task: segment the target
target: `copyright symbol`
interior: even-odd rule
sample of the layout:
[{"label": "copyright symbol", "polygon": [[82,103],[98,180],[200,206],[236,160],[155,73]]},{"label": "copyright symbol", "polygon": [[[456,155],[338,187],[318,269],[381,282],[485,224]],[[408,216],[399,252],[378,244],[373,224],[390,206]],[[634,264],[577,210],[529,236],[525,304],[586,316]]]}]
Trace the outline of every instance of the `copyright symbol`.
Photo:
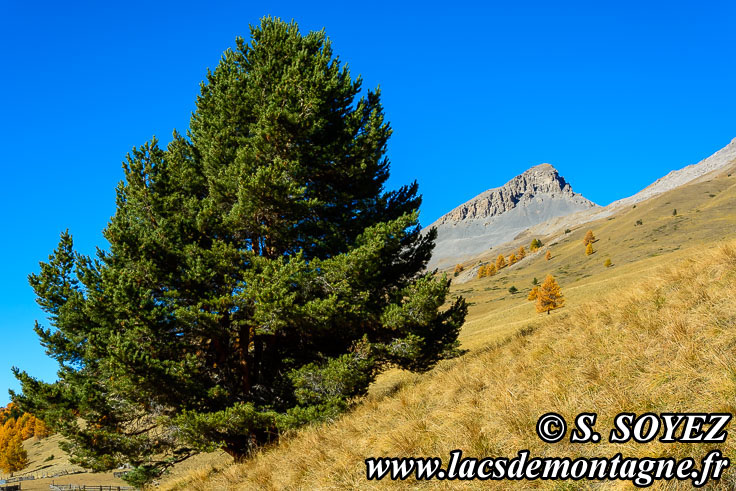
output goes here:
[{"label": "copyright symbol", "polygon": [[536,431],[540,439],[548,443],[555,443],[561,440],[566,435],[567,427],[565,420],[558,413],[547,413],[540,417],[537,423]]}]

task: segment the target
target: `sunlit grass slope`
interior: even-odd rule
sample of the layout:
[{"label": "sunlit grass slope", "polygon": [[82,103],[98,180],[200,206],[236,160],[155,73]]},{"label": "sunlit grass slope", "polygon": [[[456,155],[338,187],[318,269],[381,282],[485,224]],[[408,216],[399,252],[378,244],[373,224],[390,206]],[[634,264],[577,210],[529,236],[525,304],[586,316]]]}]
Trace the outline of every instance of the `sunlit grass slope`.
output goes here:
[{"label": "sunlit grass slope", "polygon": [[[535,277],[541,282],[547,274],[552,274],[560,284],[570,306],[575,305],[644,276],[652,268],[707,249],[718,241],[736,238],[736,176],[723,175],[707,182],[686,185],[622,211],[611,217],[585,224],[559,235],[539,238],[546,244],[540,251],[491,277],[476,279],[456,285],[453,293],[465,296],[471,304],[468,318],[461,335],[464,347],[472,349],[509,334],[538,316],[531,303],[525,300]],[[519,240],[512,245],[494,247],[482,262],[494,261],[499,253],[507,256],[522,244]],[[595,232],[594,254],[586,256],[582,239],[589,228]],[[478,261],[463,264],[470,275],[474,274]],[[520,291],[513,295],[507,291],[513,285]],[[607,268],[603,264],[608,257],[614,266]],[[551,251],[552,259],[546,262],[544,254]],[[528,248],[530,236],[523,243]]]},{"label": "sunlit grass slope", "polygon": [[123,480],[114,477],[114,472],[96,473],[83,472],[82,468],[69,462],[69,457],[58,447],[62,437],[57,434],[40,440],[34,437],[28,439],[23,442],[28,458],[28,466],[22,470],[12,474],[0,474],[0,479],[7,479],[11,477],[32,477],[36,479],[21,481],[23,491],[33,491],[48,490],[51,483],[60,484],[86,485],[123,486],[127,485]]},{"label": "sunlit grass slope", "polygon": [[[535,434],[535,423],[541,414],[555,410],[571,421],[580,411],[598,412],[597,430],[611,429],[613,417],[620,412],[736,412],[736,240],[717,245],[711,244],[686,259],[646,271],[646,279],[620,281],[605,294],[592,295],[583,303],[575,303],[551,316],[541,316],[504,340],[474,351],[458,359],[445,362],[427,375],[406,377],[396,390],[374,395],[336,422],[302,430],[244,464],[228,466],[214,473],[204,469],[170,482],[166,489],[320,489],[384,487],[460,488],[509,487],[510,483],[416,481],[368,483],[365,478],[364,458],[376,456],[446,456],[457,447],[469,456],[514,456],[519,449],[528,449],[536,456],[611,456],[620,451],[626,456],[691,456],[699,460],[710,448],[720,448],[730,459],[736,457],[733,437],[721,445],[667,444],[659,443],[614,445],[604,440],[598,444],[542,443]],[[736,485],[729,470],[720,486],[726,489]],[[536,486],[555,487],[553,482],[536,482]],[[677,487],[676,483],[665,483],[665,487]],[[531,482],[516,485],[529,488]]]}]

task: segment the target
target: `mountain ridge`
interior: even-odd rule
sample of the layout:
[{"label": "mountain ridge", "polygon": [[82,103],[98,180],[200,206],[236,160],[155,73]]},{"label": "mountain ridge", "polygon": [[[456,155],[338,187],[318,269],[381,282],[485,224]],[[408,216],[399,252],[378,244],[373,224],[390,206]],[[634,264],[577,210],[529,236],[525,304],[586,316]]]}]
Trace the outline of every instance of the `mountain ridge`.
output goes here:
[{"label": "mountain ridge", "polygon": [[543,163],[530,168],[506,182],[504,185],[486,190],[450,211],[433,222],[430,227],[455,221],[492,217],[508,211],[516,206],[524,198],[531,199],[537,194],[557,194],[570,197],[585,205],[593,207],[597,205],[580,194],[573,192],[571,186],[550,163]]},{"label": "mountain ridge", "polygon": [[500,187],[489,189],[453,209],[430,225],[438,230],[437,245],[429,267],[447,267],[481,254],[494,246],[509,242],[523,233],[527,235],[542,236],[602,218],[609,217],[621,210],[652,198],[676,188],[701,180],[722,172],[732,164],[736,165],[736,137],[729,144],[699,162],[671,171],[634,195],[613,202],[603,208],[575,192],[551,164],[542,164],[532,167]]},{"label": "mountain ridge", "polygon": [[664,176],[658,179],[634,195],[610,203],[606,208],[610,207],[613,208],[620,206],[632,205],[668,191],[675,188],[691,182],[712,172],[717,171],[723,168],[736,160],[736,137],[731,142],[711,155],[694,164],[688,165],[679,169],[672,170]]},{"label": "mountain ridge", "polygon": [[694,164],[673,170],[635,194],[612,202],[604,207],[578,212],[565,216],[558,217],[547,222],[540,223],[530,228],[529,234],[541,236],[550,234],[565,228],[578,226],[598,219],[610,217],[624,209],[631,207],[672,190],[694,183],[714,178],[721,173],[725,173],[729,169],[736,169],[736,137],[729,144],[707,157]]},{"label": "mountain ridge", "polygon": [[585,210],[601,208],[580,194],[574,192],[571,186],[552,165],[545,163],[534,166],[500,186],[486,191],[458,206],[431,224],[428,228],[436,227],[438,234],[435,249],[429,267],[447,266],[449,261],[472,256],[483,252],[494,246],[511,240],[520,233],[533,226],[554,218]]}]

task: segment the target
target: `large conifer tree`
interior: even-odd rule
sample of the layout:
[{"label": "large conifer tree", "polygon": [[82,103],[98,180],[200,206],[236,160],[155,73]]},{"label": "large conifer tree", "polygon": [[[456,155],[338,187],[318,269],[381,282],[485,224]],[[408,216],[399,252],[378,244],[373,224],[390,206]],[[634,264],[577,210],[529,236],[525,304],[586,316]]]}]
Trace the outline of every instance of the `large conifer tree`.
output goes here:
[{"label": "large conifer tree", "polygon": [[70,234],[64,232],[58,247],[30,281],[52,326],[35,328],[45,349],[61,364],[57,383],[43,383],[16,369],[23,393],[12,396],[22,409],[41,416],[68,439],[67,449],[78,463],[98,471],[129,463],[136,468],[130,480],[141,483],[196,452],[221,448],[238,460],[285,428],[336,416],[354,396],[362,395],[379,371],[391,365],[420,372],[457,353],[457,335],[467,310],[461,297],[445,307],[450,281],[424,271],[434,244],[435,232],[420,234],[417,211],[420,201],[415,183],[395,191],[384,191],[390,165],[384,154],[391,131],[385,119],[378,90],[360,96],[361,82],[336,58],[323,31],[302,35],[295,24],[266,17],[251,33],[250,44],[239,38],[203,83],[187,137],[176,134],[165,149],[154,140],[132,151],[124,163],[125,178],[117,188],[117,210],[103,234],[111,246],[90,259],[75,252]]}]

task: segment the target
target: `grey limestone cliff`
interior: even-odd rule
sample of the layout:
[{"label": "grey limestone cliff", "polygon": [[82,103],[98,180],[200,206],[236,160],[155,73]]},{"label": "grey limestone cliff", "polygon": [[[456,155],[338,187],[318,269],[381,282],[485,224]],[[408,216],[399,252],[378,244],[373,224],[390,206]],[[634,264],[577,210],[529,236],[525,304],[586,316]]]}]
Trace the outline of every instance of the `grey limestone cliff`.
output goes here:
[{"label": "grey limestone cliff", "polygon": [[454,209],[429,226],[438,228],[438,237],[430,268],[447,266],[452,262],[479,254],[494,246],[511,240],[521,232],[530,227],[553,218],[596,207],[598,206],[575,192],[553,166],[545,163],[531,168],[500,187],[488,190]]}]

